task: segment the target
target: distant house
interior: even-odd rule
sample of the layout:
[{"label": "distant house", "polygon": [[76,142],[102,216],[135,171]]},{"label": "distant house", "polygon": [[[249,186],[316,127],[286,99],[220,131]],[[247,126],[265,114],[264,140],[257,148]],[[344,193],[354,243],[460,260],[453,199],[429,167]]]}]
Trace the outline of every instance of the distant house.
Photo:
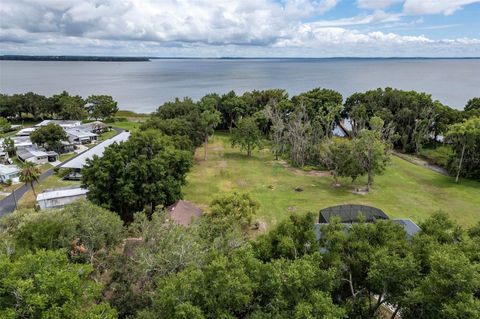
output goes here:
[{"label": "distant house", "polygon": [[15,165],[8,165],[0,164],[0,182],[4,183],[10,180],[14,183],[18,183],[19,181],[20,172],[20,168]]},{"label": "distant house", "polygon": [[32,147],[33,145],[33,144],[29,136],[15,136],[17,137],[13,137],[12,140],[14,143],[15,148],[21,148]]},{"label": "distant house", "polygon": [[198,218],[202,216],[202,210],[191,203],[183,200],[179,200],[174,204],[168,207],[167,210],[170,216],[171,220],[179,224],[184,226],[188,226],[193,220],[193,219]]},{"label": "distant house", "polygon": [[45,120],[35,125],[35,127],[40,127],[45,126],[51,123],[58,125],[64,129],[67,129],[76,127],[80,125],[81,125],[81,121],[75,120]]},{"label": "distant house", "polygon": [[[329,224],[334,218],[338,220],[348,228],[354,224],[360,222],[361,220],[370,223],[379,220],[389,220],[388,215],[378,208],[362,205],[338,205],[320,210],[319,215],[319,222],[315,224],[316,236],[318,241],[322,235],[321,230],[323,225]],[[409,219],[393,219],[392,221],[402,226],[406,233],[408,239],[410,239],[421,230],[419,226]]]},{"label": "distant house", "polygon": [[97,134],[75,128],[70,128],[72,129],[66,129],[65,131],[67,134],[70,142],[74,144],[89,144],[93,142],[96,142],[98,138]]},{"label": "distant house", "polygon": [[40,208],[41,209],[56,208],[60,208],[66,205],[74,202],[78,200],[85,199],[89,190],[78,187],[73,188],[62,188],[47,190],[37,195],[37,203]]},{"label": "distant house", "polygon": [[39,149],[33,148],[20,148],[16,151],[18,159],[24,162],[30,162],[41,165],[49,162],[53,162],[58,160],[58,153],[51,151],[44,151]]},{"label": "distant house", "polygon": [[34,127],[27,127],[29,128],[25,128],[20,130],[16,133],[16,136],[30,136],[32,132],[33,132],[38,128]]},{"label": "distant house", "polygon": [[76,127],[77,128],[81,130],[86,131],[93,133],[100,134],[108,131],[109,129],[108,125],[105,124],[105,123],[98,121],[95,121],[83,124],[82,124]]}]

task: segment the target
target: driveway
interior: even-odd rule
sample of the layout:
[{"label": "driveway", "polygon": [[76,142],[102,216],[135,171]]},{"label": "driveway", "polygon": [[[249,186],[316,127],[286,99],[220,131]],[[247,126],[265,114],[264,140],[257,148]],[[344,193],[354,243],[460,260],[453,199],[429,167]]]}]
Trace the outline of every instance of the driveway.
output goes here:
[{"label": "driveway", "polygon": [[[16,202],[18,202],[23,195],[31,188],[25,184],[20,187],[14,191],[14,194],[11,194],[0,201],[0,217],[8,214],[14,211],[16,207]],[[54,168],[52,168],[40,175],[39,182],[43,180],[54,174]],[[115,136],[124,131],[123,129],[117,128],[113,128],[116,132]],[[81,154],[77,154],[77,155],[73,157],[62,163],[67,163],[75,158]]]}]

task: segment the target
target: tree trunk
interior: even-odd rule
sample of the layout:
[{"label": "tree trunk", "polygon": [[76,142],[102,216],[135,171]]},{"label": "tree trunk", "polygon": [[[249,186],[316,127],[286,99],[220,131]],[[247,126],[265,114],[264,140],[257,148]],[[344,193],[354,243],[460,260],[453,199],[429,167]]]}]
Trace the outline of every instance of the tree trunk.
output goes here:
[{"label": "tree trunk", "polygon": [[464,156],[464,154],[466,147],[466,142],[464,142],[462,149],[461,156],[457,172],[455,182],[458,183],[460,173],[463,160]]},{"label": "tree trunk", "polygon": [[369,192],[371,188],[373,180],[371,170],[369,170],[368,173],[367,189],[367,192]]},{"label": "tree trunk", "polygon": [[251,151],[252,153],[251,148],[251,147],[249,144],[247,147],[247,156],[250,157],[251,157]]},{"label": "tree trunk", "polygon": [[395,319],[398,312],[400,308],[401,307],[396,307],[396,308],[392,315],[390,319]]},{"label": "tree trunk", "polygon": [[204,159],[205,161],[207,160],[207,156],[208,140],[208,133],[205,137],[204,146]]},{"label": "tree trunk", "polygon": [[31,182],[30,185],[35,198],[37,197],[33,184],[33,182]]}]

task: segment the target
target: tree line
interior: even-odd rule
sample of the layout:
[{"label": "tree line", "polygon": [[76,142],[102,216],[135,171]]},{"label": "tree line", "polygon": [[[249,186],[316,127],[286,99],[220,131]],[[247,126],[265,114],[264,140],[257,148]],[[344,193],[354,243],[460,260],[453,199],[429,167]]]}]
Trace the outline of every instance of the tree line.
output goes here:
[{"label": "tree line", "polygon": [[70,95],[66,90],[60,93],[49,97],[31,92],[23,94],[16,94],[10,95],[4,94],[0,94],[0,117],[8,119],[15,119],[32,118],[36,120],[41,119],[81,120],[89,118],[98,119],[104,119],[111,118],[118,110],[117,103],[111,96],[105,95],[92,95],[85,99],[78,95]]},{"label": "tree line", "polygon": [[446,319],[457,318],[474,319],[480,317],[480,224],[468,229],[462,229],[444,214],[436,214],[421,223],[422,231],[409,240],[400,225],[383,219],[372,223],[361,222],[348,227],[336,221],[321,227],[321,239],[317,240],[313,223],[316,215],[292,215],[265,234],[254,239],[249,236],[250,222],[258,210],[258,204],[247,194],[232,193],[215,199],[204,216],[186,227],[173,223],[163,209],[136,213],[132,223],[125,227],[118,215],[87,202],[78,202],[63,209],[38,212],[23,209],[0,219],[0,310],[1,318],[170,318],[174,319],[197,318],[385,318],[383,306],[387,305],[392,309],[387,319],[399,314],[405,319]]}]

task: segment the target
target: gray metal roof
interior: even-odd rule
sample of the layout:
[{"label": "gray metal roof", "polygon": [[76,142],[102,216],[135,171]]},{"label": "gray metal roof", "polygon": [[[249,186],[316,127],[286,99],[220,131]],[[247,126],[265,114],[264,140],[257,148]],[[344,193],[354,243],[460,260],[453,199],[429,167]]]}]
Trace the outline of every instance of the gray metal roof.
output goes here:
[{"label": "gray metal roof", "polygon": [[94,155],[101,157],[106,147],[110,146],[114,143],[117,143],[127,141],[130,135],[130,132],[125,131],[105,141],[82,153],[76,157],[60,166],[63,168],[81,169],[86,164],[86,160],[93,158]]},{"label": "gray metal roof", "polygon": [[417,233],[422,230],[421,229],[421,228],[410,219],[394,219],[393,222],[400,224],[404,229],[406,232],[408,237],[411,238]]},{"label": "gray metal roof", "polygon": [[69,197],[84,195],[88,193],[88,190],[83,188],[77,187],[75,188],[61,188],[49,190],[43,192],[37,195],[37,201],[62,198]]}]

